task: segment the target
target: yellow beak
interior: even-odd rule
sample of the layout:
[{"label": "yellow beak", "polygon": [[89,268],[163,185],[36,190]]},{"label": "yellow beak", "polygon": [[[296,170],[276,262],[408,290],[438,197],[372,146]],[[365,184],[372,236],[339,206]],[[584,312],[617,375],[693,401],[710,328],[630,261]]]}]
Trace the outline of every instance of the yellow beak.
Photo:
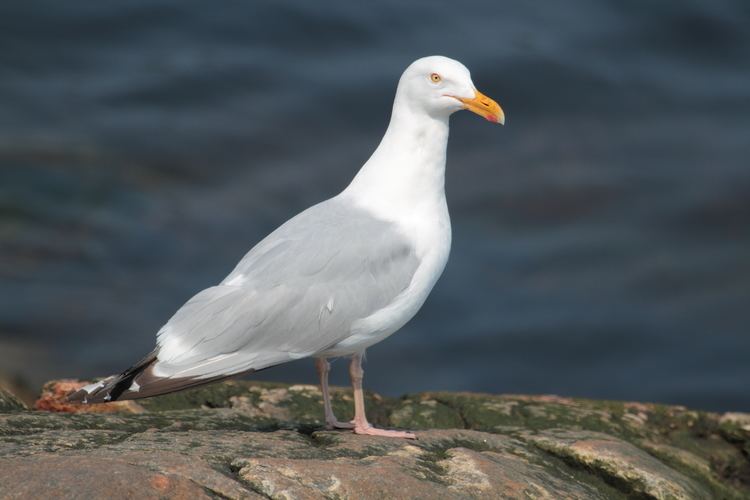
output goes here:
[{"label": "yellow beak", "polygon": [[497,102],[476,90],[476,95],[472,98],[465,98],[455,97],[464,104],[464,108],[483,117],[491,122],[498,123],[504,126],[505,120],[505,116],[503,111]]}]

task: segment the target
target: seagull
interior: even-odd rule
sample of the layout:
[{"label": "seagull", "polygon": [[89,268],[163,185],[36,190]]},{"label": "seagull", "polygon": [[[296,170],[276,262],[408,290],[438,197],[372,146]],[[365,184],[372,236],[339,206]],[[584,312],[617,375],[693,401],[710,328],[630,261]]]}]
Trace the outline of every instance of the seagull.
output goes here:
[{"label": "seagull", "polygon": [[[222,282],[201,291],[184,304],[157,333],[155,350],[124,372],[79,389],[67,398],[72,402],[99,403],[160,395],[259,370],[302,358],[314,358],[319,376],[327,428],[347,428],[358,434],[415,439],[412,432],[374,428],[367,420],[364,407],[362,362],[365,350],[401,329],[420,309],[445,268],[451,247],[451,227],[444,187],[449,118],[456,111],[466,109],[494,123],[505,124],[501,106],[475,88],[469,71],[461,62],[442,56],[430,56],[413,61],[399,79],[388,129],[375,151],[342,192],[297,214],[253,247]],[[330,358],[351,357],[349,369],[354,395],[354,420],[339,422],[332,410],[328,382]]]}]

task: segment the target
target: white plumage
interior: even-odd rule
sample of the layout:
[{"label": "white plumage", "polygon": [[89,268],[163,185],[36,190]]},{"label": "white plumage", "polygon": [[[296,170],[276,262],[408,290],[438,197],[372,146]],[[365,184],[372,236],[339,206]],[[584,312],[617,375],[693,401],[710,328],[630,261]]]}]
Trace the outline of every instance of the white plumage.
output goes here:
[{"label": "white plumage", "polygon": [[[450,114],[466,108],[492,121],[504,123],[501,107],[475,89],[468,70],[456,61],[436,55],[414,61],[402,75],[396,92],[390,124],[379,146],[343,192],[296,215],[252,248],[223,282],[200,292],[181,307],[157,334],[157,346],[153,353],[125,372],[73,394],[70,399],[94,402],[152,396],[305,357],[318,357],[328,426],[353,427],[359,433],[412,437],[409,433],[376,430],[367,423],[361,401],[361,358],[366,348],[387,338],[410,320],[421,307],[446,265],[451,245],[451,229],[444,189],[446,154]],[[353,356],[351,372],[355,393],[355,419],[351,424],[338,422],[331,412],[327,388],[328,356]]]}]

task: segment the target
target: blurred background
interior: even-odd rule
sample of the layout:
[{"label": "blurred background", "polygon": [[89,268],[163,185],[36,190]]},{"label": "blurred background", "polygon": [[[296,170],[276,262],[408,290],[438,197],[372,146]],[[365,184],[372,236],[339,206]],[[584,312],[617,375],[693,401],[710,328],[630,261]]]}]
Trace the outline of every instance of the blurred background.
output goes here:
[{"label": "blurred background", "polygon": [[[436,53],[456,58],[469,66],[477,87],[505,107],[508,124],[502,129],[466,112],[453,116],[446,185],[453,224],[453,248],[448,267],[422,311],[402,331],[368,351],[366,387],[391,395],[436,389],[564,395],[677,403],[712,410],[750,410],[750,3],[743,0],[673,2],[578,0],[562,3],[393,1],[379,2],[222,2],[150,0],[122,2],[7,2],[0,5],[0,372],[5,382],[34,392],[48,378],[101,376],[120,371],[152,349],[156,331],[194,293],[221,280],[252,245],[295,213],[342,190],[378,143],[386,127],[397,79],[412,59]],[[312,361],[305,360],[264,371],[262,379],[316,383]],[[334,363],[334,382],[348,384],[344,361]]]}]

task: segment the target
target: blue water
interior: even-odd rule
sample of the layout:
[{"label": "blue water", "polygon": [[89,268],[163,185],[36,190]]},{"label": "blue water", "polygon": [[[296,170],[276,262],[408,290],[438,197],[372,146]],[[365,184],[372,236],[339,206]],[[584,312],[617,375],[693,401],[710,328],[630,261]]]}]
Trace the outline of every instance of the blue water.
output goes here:
[{"label": "blue water", "polygon": [[[502,129],[466,113],[453,117],[446,183],[454,230],[452,254],[447,269],[421,313],[399,333],[368,351],[366,386],[390,394],[437,389],[565,395],[669,402],[716,410],[750,410],[750,4],[744,1],[626,2],[576,0],[564,3],[395,1],[366,4],[351,2],[200,2],[146,0],[125,2],[22,2],[0,4],[0,373],[21,375],[34,385],[53,377],[86,377],[117,372],[152,348],[156,331],[191,294],[222,279],[253,243],[300,210],[341,190],[376,146],[386,126],[395,84],[402,70],[416,57],[439,53],[459,59],[471,69],[477,87],[503,104],[508,124]],[[314,383],[310,360],[265,371],[264,378]],[[344,362],[336,363],[334,381],[346,384]]]}]

